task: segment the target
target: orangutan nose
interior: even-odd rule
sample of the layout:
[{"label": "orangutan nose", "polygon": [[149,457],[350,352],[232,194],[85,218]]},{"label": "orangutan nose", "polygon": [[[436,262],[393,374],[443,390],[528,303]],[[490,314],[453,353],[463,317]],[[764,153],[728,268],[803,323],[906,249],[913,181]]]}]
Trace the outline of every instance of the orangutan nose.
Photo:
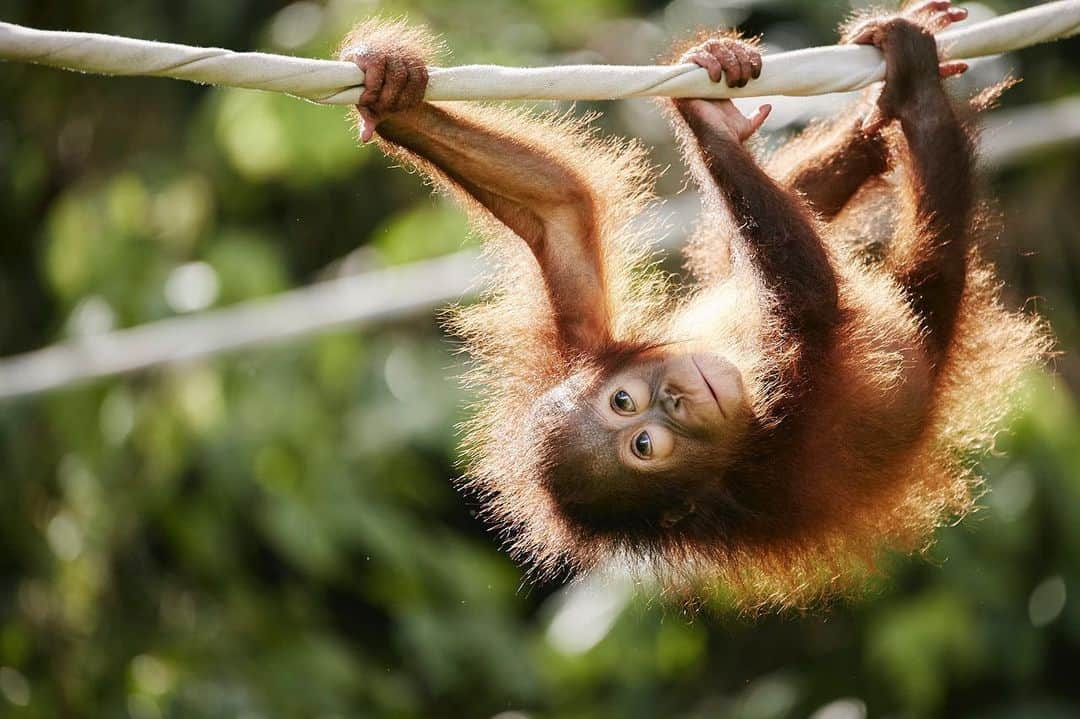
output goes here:
[{"label": "orangutan nose", "polygon": [[683,397],[681,394],[669,391],[664,401],[670,411],[674,411],[680,408]]}]

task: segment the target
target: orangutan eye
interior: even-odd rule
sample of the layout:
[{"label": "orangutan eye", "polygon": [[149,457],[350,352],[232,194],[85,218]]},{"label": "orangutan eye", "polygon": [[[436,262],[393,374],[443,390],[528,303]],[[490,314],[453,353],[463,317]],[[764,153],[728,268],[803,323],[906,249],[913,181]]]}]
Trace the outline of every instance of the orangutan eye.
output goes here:
[{"label": "orangutan eye", "polygon": [[647,431],[642,431],[633,439],[633,450],[634,454],[643,459],[649,459],[653,453],[653,445],[652,440]]},{"label": "orangutan eye", "polygon": [[624,390],[619,390],[612,395],[611,402],[611,406],[618,412],[627,414],[636,412],[636,405],[628,392]]}]

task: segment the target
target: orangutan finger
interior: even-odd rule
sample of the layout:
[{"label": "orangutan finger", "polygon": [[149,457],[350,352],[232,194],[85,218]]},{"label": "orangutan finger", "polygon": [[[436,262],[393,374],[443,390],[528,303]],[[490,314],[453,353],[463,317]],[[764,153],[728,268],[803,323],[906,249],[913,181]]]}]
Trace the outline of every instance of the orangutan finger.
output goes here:
[{"label": "orangutan finger", "polygon": [[961,74],[966,71],[969,67],[967,63],[959,61],[950,61],[939,64],[939,76],[942,78],[947,78]]},{"label": "orangutan finger", "polygon": [[709,77],[712,82],[720,82],[723,75],[723,69],[719,61],[710,52],[702,51],[691,57],[691,62],[698,65],[707,70]]}]

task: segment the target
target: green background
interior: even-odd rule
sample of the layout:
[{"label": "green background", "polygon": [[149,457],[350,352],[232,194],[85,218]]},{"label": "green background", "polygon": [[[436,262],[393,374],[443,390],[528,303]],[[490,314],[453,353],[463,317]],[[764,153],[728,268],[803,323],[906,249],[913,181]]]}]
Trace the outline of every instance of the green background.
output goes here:
[{"label": "green background", "polygon": [[[23,717],[572,717],[923,717],[1076,717],[1080,713],[1080,372],[1075,353],[1080,337],[1080,144],[1033,152],[986,175],[1007,219],[993,254],[1002,269],[1010,305],[1034,307],[1053,322],[1061,353],[1051,372],[1030,377],[1029,401],[981,468],[991,488],[976,515],[942,533],[927,558],[893,558],[885,578],[861,599],[809,614],[739,620],[719,603],[695,618],[643,596],[628,602],[621,584],[528,586],[451,484],[457,458],[453,425],[463,416],[459,358],[432,313],[387,326],[344,331],[0,403],[0,716]],[[370,148],[357,148],[343,111],[256,92],[210,89],[168,80],[104,78],[0,63],[0,356],[33,349],[90,330],[143,324],[189,309],[166,292],[178,267],[217,284],[201,301],[223,306],[317,281],[343,256],[362,268],[403,263],[472,245],[461,214]],[[698,23],[737,23],[784,48],[831,43],[845,3],[587,0],[278,3],[267,0],[0,0],[0,19],[34,26],[325,57],[355,19],[374,12],[404,13],[444,34],[458,62],[648,61],[668,37]],[[1080,81],[1080,39],[1017,52],[1008,62],[1026,80],[1005,97],[1006,108],[1076,95]],[[602,104],[604,129],[644,136],[665,172],[662,192],[682,187],[682,168],[649,103]],[[999,12],[1023,5],[994,1]]]}]

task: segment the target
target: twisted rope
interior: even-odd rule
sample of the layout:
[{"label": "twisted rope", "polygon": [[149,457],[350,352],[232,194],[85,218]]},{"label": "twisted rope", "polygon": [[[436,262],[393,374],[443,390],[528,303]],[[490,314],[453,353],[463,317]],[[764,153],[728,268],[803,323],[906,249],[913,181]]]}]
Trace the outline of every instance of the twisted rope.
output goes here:
[{"label": "twisted rope", "polygon": [[[814,95],[858,89],[884,78],[884,61],[875,48],[845,45],[804,49],[765,57],[761,77],[742,89],[710,82],[705,71],[693,65],[651,66],[585,65],[538,68],[517,68],[488,65],[476,65],[432,69],[427,100],[605,100],[649,96],[696,97],[742,97],[768,95]],[[210,84],[283,92],[323,104],[351,105],[357,102],[363,84],[363,73],[351,63],[187,46],[96,34],[40,30],[0,22],[0,58],[100,74],[159,76]],[[937,40],[944,56],[955,59],[968,59],[1011,51],[1080,32],[1080,0],[1059,0],[938,34]]]}]

